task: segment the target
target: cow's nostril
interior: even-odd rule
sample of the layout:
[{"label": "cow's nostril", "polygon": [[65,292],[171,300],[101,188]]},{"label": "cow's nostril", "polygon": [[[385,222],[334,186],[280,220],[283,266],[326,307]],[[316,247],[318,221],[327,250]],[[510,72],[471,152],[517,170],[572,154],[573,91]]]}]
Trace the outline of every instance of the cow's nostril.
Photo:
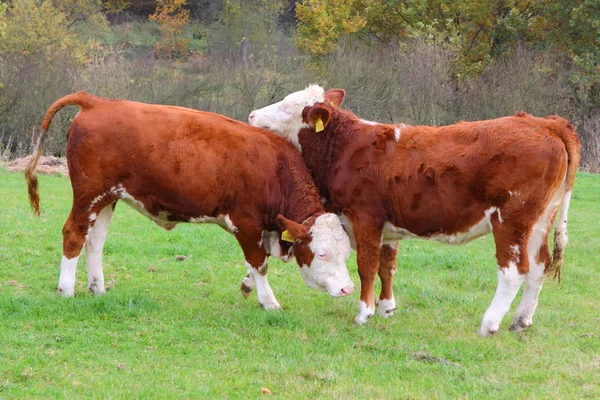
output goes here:
[{"label": "cow's nostril", "polygon": [[347,286],[349,287],[342,288],[341,291],[342,294],[345,295],[351,294],[353,291],[353,287],[351,286]]},{"label": "cow's nostril", "polygon": [[249,120],[249,121],[255,118],[255,113],[253,112],[251,113],[250,113],[248,118]]}]

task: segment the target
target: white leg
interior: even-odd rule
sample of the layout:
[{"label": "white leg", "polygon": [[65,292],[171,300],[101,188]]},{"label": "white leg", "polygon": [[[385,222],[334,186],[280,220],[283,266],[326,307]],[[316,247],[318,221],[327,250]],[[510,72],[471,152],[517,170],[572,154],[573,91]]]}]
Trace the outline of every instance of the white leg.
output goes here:
[{"label": "white leg", "polygon": [[534,260],[530,260],[530,270],[525,279],[525,286],[521,302],[520,303],[515,314],[510,330],[519,331],[533,325],[533,318],[538,302],[539,294],[542,288],[543,283],[545,279],[545,273],[544,275],[545,265],[542,263],[538,263]]},{"label": "white leg", "polygon": [[99,295],[105,293],[104,277],[102,263],[102,255],[107,233],[113,213],[113,208],[112,204],[103,209],[98,216],[93,227],[88,235],[85,246],[86,250],[88,281],[88,289],[95,294]]},{"label": "white leg", "polygon": [[385,299],[379,300],[378,305],[377,313],[382,316],[386,318],[393,316],[394,309],[395,311],[396,309],[396,303],[394,297],[390,298],[392,299]]},{"label": "white leg", "polygon": [[371,308],[367,306],[367,305],[364,301],[360,301],[359,304],[359,311],[357,315],[354,320],[356,325],[361,325],[365,324],[370,317],[374,315],[374,308]]},{"label": "white leg", "polygon": [[[268,282],[266,275],[263,275],[257,270],[248,264],[247,264],[250,276],[253,277],[256,285],[257,294],[259,302],[266,310],[279,310],[282,308],[277,301],[271,288]],[[265,259],[264,267],[267,263],[267,260]]]},{"label": "white leg", "polygon": [[60,274],[58,287],[57,289],[60,294],[65,297],[73,297],[75,293],[76,272],[77,264],[79,256],[69,259],[63,255],[61,262],[60,269]]},{"label": "white leg", "polygon": [[504,316],[508,311],[512,302],[518,291],[524,279],[524,275],[520,275],[514,262],[508,262],[508,268],[500,268],[498,272],[498,283],[496,292],[491,304],[483,316],[482,324],[478,332],[482,336],[488,336],[497,332]]}]

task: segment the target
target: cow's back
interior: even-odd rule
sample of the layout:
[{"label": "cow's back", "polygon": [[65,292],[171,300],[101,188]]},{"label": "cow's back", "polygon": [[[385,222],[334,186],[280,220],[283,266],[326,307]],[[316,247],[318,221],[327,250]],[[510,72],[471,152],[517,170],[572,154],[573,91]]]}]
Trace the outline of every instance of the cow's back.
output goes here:
[{"label": "cow's back", "polygon": [[[278,152],[274,148],[281,139],[275,135],[219,115],[176,107],[159,106],[120,100],[104,100],[91,109],[82,111],[75,119],[70,130],[67,147],[68,162],[73,182],[74,192],[84,196],[87,189],[109,191],[118,185],[125,186],[133,198],[145,197],[151,208],[154,200],[156,210],[168,208],[171,215],[178,220],[187,220],[199,213],[209,215],[225,211],[218,208],[236,207],[244,203],[248,196],[255,196],[257,209],[263,207],[266,200],[261,198],[276,173]],[[160,199],[155,196],[149,193],[160,193]]]},{"label": "cow's back", "polygon": [[[385,143],[371,133],[360,136],[346,151],[346,156],[341,158],[341,163],[352,167],[346,172],[340,169],[333,192],[343,196],[333,199],[336,208],[343,208],[345,202],[359,202],[368,208],[379,208],[372,213],[388,216],[386,221],[420,236],[427,236],[441,232],[461,232],[476,224],[487,209],[504,205],[509,199],[521,196],[519,204],[526,208],[528,203],[537,204],[534,198],[540,194],[554,193],[564,180],[567,169],[567,153],[561,140],[552,130],[561,128],[563,121],[521,115],[486,121],[466,122],[440,127],[416,126],[401,126],[400,140],[396,141],[393,135],[384,136]],[[537,213],[538,209],[524,212]]]}]

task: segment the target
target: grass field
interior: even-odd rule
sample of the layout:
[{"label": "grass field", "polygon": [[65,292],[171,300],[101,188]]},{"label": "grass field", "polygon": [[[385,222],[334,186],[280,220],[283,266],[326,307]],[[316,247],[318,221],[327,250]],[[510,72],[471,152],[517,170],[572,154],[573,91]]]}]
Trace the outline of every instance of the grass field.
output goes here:
[{"label": "grass field", "polygon": [[[0,398],[146,399],[163,398],[261,398],[261,387],[270,389],[273,398],[400,399],[474,398],[493,399],[546,398],[550,399],[600,398],[600,176],[580,174],[577,179],[569,219],[570,242],[567,248],[562,286],[548,280],[542,292],[533,327],[519,335],[508,331],[520,294],[495,337],[482,339],[475,334],[496,287],[496,271],[492,236],[458,247],[418,241],[402,242],[394,289],[398,308],[393,319],[372,318],[365,327],[351,324],[357,309],[358,293],[338,300],[304,286],[294,264],[271,260],[270,283],[284,311],[268,313],[258,307],[255,292],[245,301],[238,289],[246,270],[240,251],[232,236],[214,226],[181,225],[167,233],[125,205],[118,204],[105,248],[105,276],[110,289],[105,296],[95,297],[86,292],[85,260],[80,259],[76,297],[67,300],[56,295],[61,251],[61,229],[72,202],[68,178],[40,176],[40,192],[44,216],[37,218],[30,212],[23,175],[0,172]],[[359,286],[354,252],[348,262],[355,285]],[[175,255],[191,256],[185,261],[175,261]]]}]

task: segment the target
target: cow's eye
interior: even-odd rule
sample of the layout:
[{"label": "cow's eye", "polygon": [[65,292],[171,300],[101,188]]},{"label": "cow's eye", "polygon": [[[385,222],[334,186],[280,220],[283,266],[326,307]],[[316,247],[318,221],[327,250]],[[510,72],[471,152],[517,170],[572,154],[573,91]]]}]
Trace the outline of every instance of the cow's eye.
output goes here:
[{"label": "cow's eye", "polygon": [[327,258],[327,254],[323,251],[319,251],[318,250],[317,255],[320,259],[326,260]]}]

